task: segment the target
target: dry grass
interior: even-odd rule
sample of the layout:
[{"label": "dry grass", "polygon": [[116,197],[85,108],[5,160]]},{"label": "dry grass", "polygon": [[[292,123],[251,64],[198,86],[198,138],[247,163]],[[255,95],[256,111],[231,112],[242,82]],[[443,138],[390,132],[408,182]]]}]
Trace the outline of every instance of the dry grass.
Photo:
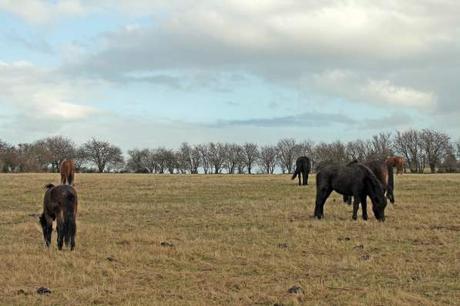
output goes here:
[{"label": "dry grass", "polygon": [[[104,304],[166,304],[171,305],[248,304],[369,305],[426,305],[457,304],[460,299],[460,175],[403,175],[396,178],[397,205],[387,207],[385,224],[379,223],[373,217],[368,221],[351,221],[351,207],[344,205],[335,193],[325,205],[325,219],[320,221],[312,219],[315,192],[314,185],[299,187],[286,176],[202,176],[104,175],[76,175],[76,187],[80,196],[76,251],[57,252],[54,234],[51,250],[44,249],[37,216],[40,212],[45,183],[58,181],[58,174],[24,174],[20,175],[0,175],[0,304],[71,304],[75,305]],[[38,296],[36,289],[42,286],[51,288],[52,294]],[[304,289],[298,293],[287,292],[294,284]]]}]

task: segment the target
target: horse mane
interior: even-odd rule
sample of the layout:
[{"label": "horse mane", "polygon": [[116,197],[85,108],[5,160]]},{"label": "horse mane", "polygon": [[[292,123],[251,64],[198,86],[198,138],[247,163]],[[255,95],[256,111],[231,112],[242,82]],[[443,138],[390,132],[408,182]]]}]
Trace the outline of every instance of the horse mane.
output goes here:
[{"label": "horse mane", "polygon": [[55,187],[55,185],[51,183],[46,185],[45,184],[44,188],[49,190],[50,189],[54,187]]},{"label": "horse mane", "polygon": [[358,163],[358,166],[365,170],[367,172],[368,176],[368,178],[373,187],[376,187],[382,191],[382,195],[383,193],[383,188],[380,181],[378,179],[371,169],[365,165],[360,163]]}]

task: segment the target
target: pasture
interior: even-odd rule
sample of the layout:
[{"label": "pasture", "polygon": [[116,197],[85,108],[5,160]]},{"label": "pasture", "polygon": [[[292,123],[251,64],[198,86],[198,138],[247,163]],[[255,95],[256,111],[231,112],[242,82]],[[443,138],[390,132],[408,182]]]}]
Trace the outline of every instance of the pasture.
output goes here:
[{"label": "pasture", "polygon": [[[217,175],[177,175],[77,174],[75,180],[79,198],[76,251],[57,251],[54,231],[50,250],[45,249],[37,217],[41,212],[45,183],[59,183],[59,174],[0,174],[0,304],[53,304],[57,305],[126,304],[208,305],[213,304],[278,305],[455,305],[460,299],[460,175],[404,175],[395,177],[396,205],[387,204],[385,223],[377,222],[369,205],[369,221],[362,221],[360,209],[358,221],[352,221],[352,207],[342,203],[341,196],[333,192],[325,206],[325,220],[312,219],[315,197],[315,178],[311,175],[308,187],[300,187],[286,175],[261,176]],[[50,294],[38,295],[36,289],[43,286],[52,290]],[[287,291],[294,286],[302,287],[294,292]]]}]

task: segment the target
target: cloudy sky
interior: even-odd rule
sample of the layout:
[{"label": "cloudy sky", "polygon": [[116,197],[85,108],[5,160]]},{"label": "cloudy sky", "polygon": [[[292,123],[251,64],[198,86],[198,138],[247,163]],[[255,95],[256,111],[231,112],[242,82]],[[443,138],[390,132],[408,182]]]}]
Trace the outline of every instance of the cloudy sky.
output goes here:
[{"label": "cloudy sky", "polygon": [[125,149],[134,147],[177,146],[182,142],[198,143],[212,141],[256,142],[260,144],[274,143],[283,136],[318,141],[350,140],[384,131],[404,130],[410,128],[434,128],[448,133],[456,140],[460,135],[460,2],[453,0],[362,1],[260,0],[197,1],[113,0],[58,0],[50,1],[28,0],[1,0],[0,8],[0,138],[14,144],[54,135],[64,135],[80,143],[92,137],[111,141]]}]

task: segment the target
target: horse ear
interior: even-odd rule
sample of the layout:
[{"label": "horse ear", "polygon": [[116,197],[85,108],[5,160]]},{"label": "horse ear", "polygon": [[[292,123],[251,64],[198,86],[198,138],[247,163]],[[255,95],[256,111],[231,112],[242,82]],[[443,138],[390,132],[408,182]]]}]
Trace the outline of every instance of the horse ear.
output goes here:
[{"label": "horse ear", "polygon": [[45,189],[50,189],[54,187],[55,187],[55,185],[51,183],[44,186]]}]

